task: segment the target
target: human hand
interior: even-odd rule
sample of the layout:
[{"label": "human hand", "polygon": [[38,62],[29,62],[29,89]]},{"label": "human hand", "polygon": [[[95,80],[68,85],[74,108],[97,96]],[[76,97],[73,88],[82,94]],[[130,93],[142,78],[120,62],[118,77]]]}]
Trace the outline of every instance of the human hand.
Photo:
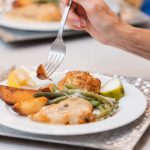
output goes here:
[{"label": "human hand", "polygon": [[[71,28],[75,30],[83,30],[87,31],[90,35],[99,41],[105,44],[111,44],[115,38],[118,26],[119,26],[122,24],[123,24],[120,18],[111,10],[110,9],[103,0],[73,0],[72,6],[69,13],[67,23],[70,27]],[[69,1],[70,0],[61,0],[62,4],[64,5],[68,5]]]}]

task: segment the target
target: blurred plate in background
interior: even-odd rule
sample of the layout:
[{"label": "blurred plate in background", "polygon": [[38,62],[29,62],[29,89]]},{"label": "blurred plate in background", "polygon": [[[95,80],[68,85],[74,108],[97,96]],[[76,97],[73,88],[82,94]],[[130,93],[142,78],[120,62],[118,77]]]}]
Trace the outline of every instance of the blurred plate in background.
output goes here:
[{"label": "blurred plate in background", "polygon": [[[4,27],[15,29],[20,30],[35,31],[57,31],[59,26],[59,22],[31,22],[19,21],[15,21],[7,19],[4,15],[3,17],[1,17],[0,21],[0,25]],[[67,27],[65,27],[65,30],[69,30],[69,28]]]},{"label": "blurred plate in background", "polygon": [[[5,27],[19,30],[36,31],[57,31],[59,27],[59,22],[38,22],[23,20],[16,20],[12,18],[11,19],[5,16],[5,14],[1,17],[0,22],[0,26],[1,26]],[[116,2],[115,4],[114,1],[110,0],[105,0],[105,1],[108,5],[115,13],[119,13],[119,6]],[[67,27],[65,27],[65,30],[71,30]]]},{"label": "blurred plate in background", "polygon": [[[1,17],[0,20],[0,37],[3,41],[8,42],[19,42],[33,40],[46,39],[55,38],[57,34],[57,31],[59,26],[59,22],[46,22],[48,23],[42,22],[27,22],[23,21],[17,22],[13,20],[8,20],[4,17]],[[122,0],[105,0],[105,1],[113,11],[119,15],[123,20],[130,24],[140,27],[146,28],[150,28],[150,20],[149,16],[145,14],[139,10],[133,7],[126,3]],[[65,27],[64,36],[70,36],[75,37],[73,36],[77,35],[86,34],[83,32],[70,30],[68,27]]]}]

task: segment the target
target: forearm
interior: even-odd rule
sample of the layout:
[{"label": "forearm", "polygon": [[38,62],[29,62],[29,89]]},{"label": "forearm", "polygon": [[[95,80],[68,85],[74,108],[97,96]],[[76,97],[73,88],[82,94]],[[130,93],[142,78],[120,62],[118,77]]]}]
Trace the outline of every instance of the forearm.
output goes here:
[{"label": "forearm", "polygon": [[135,54],[145,58],[149,60],[150,60],[150,31],[138,28],[133,27],[124,23],[116,27],[116,34],[114,39],[116,40],[112,41],[111,45],[123,49],[127,51]]}]

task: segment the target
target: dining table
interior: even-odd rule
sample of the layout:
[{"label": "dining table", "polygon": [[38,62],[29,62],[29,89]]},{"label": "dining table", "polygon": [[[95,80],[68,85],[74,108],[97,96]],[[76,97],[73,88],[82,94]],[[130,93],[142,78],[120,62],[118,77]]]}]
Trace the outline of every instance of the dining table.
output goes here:
[{"label": "dining table", "polygon": [[[130,53],[118,48],[105,45],[100,43],[94,39],[92,39],[89,35],[85,34],[85,35],[65,38],[65,42],[67,47],[67,50],[65,58],[58,70],[81,70],[103,74],[110,75],[122,75],[130,77],[139,77],[145,79],[150,79],[150,61],[145,59],[141,57]],[[13,66],[36,66],[44,62],[46,59],[50,50],[50,45],[54,39],[46,39],[48,40],[28,41],[17,43],[6,43],[1,40],[0,43],[0,73],[4,72]],[[20,139],[0,136],[0,150],[27,150],[25,149],[32,150],[76,150],[78,147],[72,146],[68,146],[60,144],[56,144],[43,142],[39,142]],[[137,150],[150,150],[150,129],[148,129],[142,137],[135,148]],[[86,148],[78,148],[78,150],[82,150]]]}]

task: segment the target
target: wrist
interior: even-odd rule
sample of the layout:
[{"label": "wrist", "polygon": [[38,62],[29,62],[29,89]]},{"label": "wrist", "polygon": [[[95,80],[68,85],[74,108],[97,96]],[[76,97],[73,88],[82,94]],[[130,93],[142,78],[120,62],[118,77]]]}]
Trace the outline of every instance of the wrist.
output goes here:
[{"label": "wrist", "polygon": [[131,39],[132,36],[136,34],[136,28],[130,25],[125,22],[124,23],[121,19],[120,21],[117,21],[119,22],[115,24],[114,27],[112,39],[110,41],[109,45],[115,46],[117,47],[121,47],[121,45],[128,44],[126,43],[130,42],[132,41],[128,39]]}]

